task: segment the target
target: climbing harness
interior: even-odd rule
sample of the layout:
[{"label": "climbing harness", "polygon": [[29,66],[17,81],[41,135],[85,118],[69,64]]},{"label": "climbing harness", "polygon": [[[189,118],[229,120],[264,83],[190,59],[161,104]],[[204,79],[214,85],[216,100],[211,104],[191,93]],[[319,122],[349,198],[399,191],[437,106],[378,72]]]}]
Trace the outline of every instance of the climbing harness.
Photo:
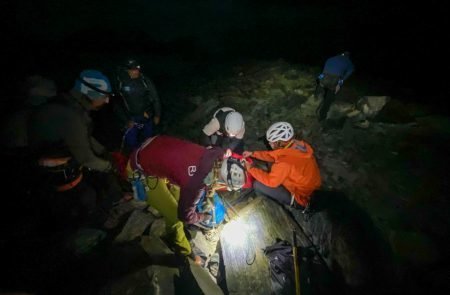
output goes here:
[{"label": "climbing harness", "polygon": [[55,191],[60,192],[64,192],[69,190],[77,186],[81,181],[83,177],[82,168],[71,156],[61,157],[44,156],[39,158],[37,162],[40,172],[45,180],[52,186]]}]

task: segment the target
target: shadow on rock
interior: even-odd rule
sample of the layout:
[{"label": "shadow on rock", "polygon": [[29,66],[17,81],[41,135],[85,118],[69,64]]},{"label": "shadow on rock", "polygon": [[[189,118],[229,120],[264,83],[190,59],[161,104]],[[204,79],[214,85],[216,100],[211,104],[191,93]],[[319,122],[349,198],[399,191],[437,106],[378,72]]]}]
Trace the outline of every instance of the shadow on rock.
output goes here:
[{"label": "shadow on rock", "polygon": [[307,237],[312,246],[335,276],[343,284],[347,294],[364,292],[366,294],[376,292],[385,291],[391,288],[393,276],[389,249],[367,214],[359,207],[342,193],[334,191],[317,191],[312,199],[310,211],[305,213],[299,210],[291,210],[292,214],[303,230],[303,234]]}]

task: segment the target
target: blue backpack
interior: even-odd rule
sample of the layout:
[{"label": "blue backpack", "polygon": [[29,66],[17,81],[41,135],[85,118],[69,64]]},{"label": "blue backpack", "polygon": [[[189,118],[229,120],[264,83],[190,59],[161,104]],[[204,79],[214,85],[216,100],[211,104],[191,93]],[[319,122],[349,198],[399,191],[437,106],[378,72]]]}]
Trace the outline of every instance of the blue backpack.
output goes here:
[{"label": "blue backpack", "polygon": [[202,221],[200,224],[206,227],[212,228],[219,225],[224,221],[226,213],[226,209],[224,204],[220,196],[216,193],[214,193],[213,198],[214,207],[213,209],[209,211],[205,211],[204,208],[205,204],[204,203],[206,196],[206,190],[204,190],[197,204],[197,210],[198,212],[207,213],[213,216],[213,218],[208,222],[207,223]]}]

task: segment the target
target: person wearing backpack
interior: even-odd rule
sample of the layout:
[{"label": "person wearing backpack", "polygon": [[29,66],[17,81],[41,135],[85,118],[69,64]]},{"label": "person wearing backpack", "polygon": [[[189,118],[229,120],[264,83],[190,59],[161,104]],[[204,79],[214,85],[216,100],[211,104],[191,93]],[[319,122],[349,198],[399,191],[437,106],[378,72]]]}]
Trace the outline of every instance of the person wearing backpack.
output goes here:
[{"label": "person wearing backpack", "polygon": [[115,112],[117,115],[121,129],[124,130],[123,141],[123,146],[131,151],[138,147],[145,140],[155,134],[155,127],[159,125],[161,116],[161,106],[159,97],[152,81],[141,72],[141,65],[135,59],[128,59],[123,67],[119,67],[117,75],[117,83],[116,88],[123,100],[117,102],[114,106]]},{"label": "person wearing backpack", "polygon": [[243,187],[247,180],[246,174],[242,166],[232,163],[228,164],[228,158],[224,159],[224,150],[219,147],[207,148],[189,141],[166,135],[159,135],[150,138],[130,155],[126,169],[121,172],[122,177],[127,179],[132,185],[135,198],[145,202],[157,210],[165,218],[167,238],[179,257],[191,257],[196,263],[201,264],[200,258],[194,255],[190,244],[184,232],[184,224],[207,224],[214,217],[205,210],[198,211],[199,200],[205,193],[212,196],[216,187],[227,185],[233,190],[237,190]]},{"label": "person wearing backpack", "polygon": [[229,107],[222,107],[215,112],[211,120],[203,128],[201,141],[204,146],[220,146],[226,150],[226,155],[229,156],[233,153],[242,154],[244,147],[243,139],[245,132],[245,123],[242,114],[238,112],[234,109]]},{"label": "person wearing backpack", "polygon": [[308,143],[302,140],[298,140],[294,138],[294,130],[291,124],[287,122],[278,122],[271,125],[266,133],[266,138],[273,151],[244,151],[243,155],[245,158],[250,157],[267,162],[271,164],[270,171],[266,171],[255,166],[246,161],[245,163],[246,169],[254,178],[253,188],[258,192],[275,200],[280,203],[303,209],[306,208],[309,203],[312,193],[321,186],[321,178],[319,168],[315,158],[313,149]]},{"label": "person wearing backpack", "polygon": [[336,95],[340,90],[344,83],[354,70],[354,66],[350,58],[350,54],[348,51],[330,58],[326,61],[322,72],[317,79],[317,95],[321,100],[320,104],[317,110],[319,121],[323,121],[327,116],[329,110],[336,97]]}]

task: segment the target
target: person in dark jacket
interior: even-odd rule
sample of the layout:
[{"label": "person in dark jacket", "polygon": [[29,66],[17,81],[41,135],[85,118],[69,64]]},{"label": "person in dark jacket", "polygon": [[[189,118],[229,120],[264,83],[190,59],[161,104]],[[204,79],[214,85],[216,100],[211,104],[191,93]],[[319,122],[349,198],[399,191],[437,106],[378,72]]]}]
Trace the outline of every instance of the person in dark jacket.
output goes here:
[{"label": "person in dark jacket", "polygon": [[111,85],[107,77],[100,72],[95,70],[86,70],[81,72],[80,76],[76,81],[74,86],[70,92],[65,94],[53,103],[46,104],[35,110],[31,116],[29,123],[28,133],[30,145],[33,149],[45,149],[49,147],[63,147],[68,150],[69,154],[81,165],[92,170],[103,172],[110,171],[112,167],[111,162],[100,156],[105,154],[106,150],[96,139],[91,136],[92,130],[92,121],[89,113],[99,109],[110,101]]},{"label": "person in dark jacket", "polygon": [[136,148],[146,139],[154,135],[155,127],[160,124],[161,112],[161,106],[159,97],[152,81],[141,72],[141,66],[135,59],[130,59],[126,62],[125,67],[120,67],[117,76],[117,89],[122,99],[115,104],[115,111],[118,117],[120,126],[124,130],[123,143],[124,147],[132,150]]},{"label": "person in dark jacket", "polygon": [[[102,210],[102,219],[106,219],[109,209],[123,197],[118,182],[115,186],[114,178],[111,173],[113,165],[109,159],[107,150],[91,135],[93,127],[89,112],[98,110],[108,103],[112,89],[109,79],[102,73],[96,70],[84,70],[76,80],[73,88],[56,99],[35,109],[30,116],[28,123],[28,135],[29,147],[35,158],[37,175],[44,190],[49,191],[44,195],[54,196],[51,202],[56,211],[64,207],[69,213],[79,206],[78,216],[92,216],[97,209]],[[101,197],[95,192],[105,192]]]},{"label": "person in dark jacket", "polygon": [[245,132],[245,123],[241,114],[234,109],[229,107],[222,107],[215,112],[211,120],[203,128],[201,141],[204,146],[220,146],[226,150],[226,155],[229,156],[234,152],[238,154],[242,154],[244,147],[243,139]]},{"label": "person in dark jacket", "polygon": [[165,135],[159,135],[149,139],[130,155],[127,169],[128,179],[132,181],[144,177],[145,192],[146,196],[143,197],[149,205],[158,210],[164,217],[166,221],[166,230],[174,246],[176,253],[193,258],[198,262],[199,257],[194,257],[190,244],[183,230],[183,223],[190,224],[196,224],[210,220],[212,216],[205,213],[201,213],[196,210],[200,197],[219,182],[209,181],[216,175],[220,174],[223,180],[220,185],[231,183],[234,190],[240,189],[245,183],[246,176],[242,168],[231,165],[230,169],[225,169],[219,165],[227,165],[227,160],[223,161],[224,151],[221,147],[207,148],[188,141]]},{"label": "person in dark jacket", "polygon": [[317,89],[316,94],[322,100],[317,110],[319,121],[323,121],[327,116],[329,110],[336,97],[336,95],[340,90],[342,86],[347,79],[354,71],[354,66],[350,58],[350,52],[345,52],[328,59],[325,64],[322,72],[317,79]]}]

